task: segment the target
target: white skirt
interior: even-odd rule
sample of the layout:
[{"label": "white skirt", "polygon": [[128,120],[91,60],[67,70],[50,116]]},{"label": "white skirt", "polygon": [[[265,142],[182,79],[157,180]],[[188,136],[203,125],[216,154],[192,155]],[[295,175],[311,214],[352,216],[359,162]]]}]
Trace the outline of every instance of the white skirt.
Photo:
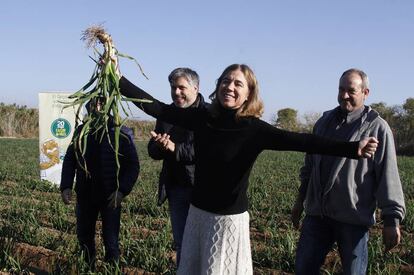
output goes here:
[{"label": "white skirt", "polygon": [[219,215],[202,210],[191,205],[189,211],[184,232],[181,254],[181,258],[177,274],[187,275],[208,274],[220,275],[223,274],[238,274],[242,275],[249,274],[253,274],[249,230],[249,215],[247,211],[243,213],[234,215]]}]

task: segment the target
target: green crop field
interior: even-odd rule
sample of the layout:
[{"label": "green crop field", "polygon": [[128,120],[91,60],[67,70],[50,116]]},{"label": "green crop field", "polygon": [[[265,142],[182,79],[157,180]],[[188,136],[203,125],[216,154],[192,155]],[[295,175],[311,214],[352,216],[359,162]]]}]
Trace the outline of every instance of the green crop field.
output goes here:
[{"label": "green crop field", "polygon": [[[74,203],[67,207],[61,202],[59,190],[47,182],[39,180],[38,161],[38,139],[0,139],[0,274],[9,272],[13,274],[28,273],[78,274],[85,271],[85,265],[77,253],[76,226],[74,211]],[[249,193],[250,197],[251,239],[255,274],[286,274],[293,273],[296,244],[299,234],[290,224],[290,211],[299,182],[298,173],[303,161],[303,153],[271,152],[264,152],[258,159],[251,175]],[[97,272],[104,274],[113,274],[122,272],[128,274],[175,274],[171,229],[168,216],[168,206],[157,207],[156,203],[158,175],[162,162],[150,160],[146,152],[146,142],[139,141],[137,145],[139,150],[141,166],[141,173],[132,193],[123,203],[120,239],[122,254],[120,267],[112,267],[102,263],[103,255],[101,236],[97,234],[98,253]],[[402,243],[390,253],[384,255],[381,236],[381,222],[371,230],[369,245],[369,274],[414,274],[414,157],[399,157],[400,174],[404,189],[407,208],[407,215],[402,224]],[[340,261],[337,253],[334,249],[328,256],[324,268],[326,274],[336,274],[340,269]],[[98,222],[97,230],[101,229]]]}]

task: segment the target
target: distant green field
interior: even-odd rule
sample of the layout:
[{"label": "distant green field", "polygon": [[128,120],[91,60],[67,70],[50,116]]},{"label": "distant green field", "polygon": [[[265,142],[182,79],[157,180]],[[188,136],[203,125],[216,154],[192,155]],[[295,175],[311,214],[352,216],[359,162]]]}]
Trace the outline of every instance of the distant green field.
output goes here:
[{"label": "distant green field", "polygon": [[[75,274],[82,272],[84,265],[78,256],[75,228],[74,204],[66,207],[61,201],[58,188],[39,180],[38,161],[38,139],[0,139],[0,271],[19,272],[30,270],[34,272],[46,271],[50,273]],[[271,152],[264,152],[257,160],[250,179],[250,205],[252,250],[255,274],[271,274],[292,273],[294,269],[294,257],[298,235],[291,225],[289,216],[299,182],[298,173],[303,161],[303,153]],[[124,273],[139,274],[144,271],[159,274],[175,274],[172,244],[171,227],[169,221],[167,204],[161,207],[156,206],[157,185],[161,162],[151,160],[146,153],[146,142],[137,142],[141,166],[141,173],[137,184],[123,205],[120,240],[122,252],[121,268]],[[381,242],[381,223],[372,229],[369,245],[369,274],[414,274],[414,157],[399,157],[400,174],[404,188],[407,207],[407,216],[402,225],[403,237],[402,244],[390,254],[384,255]],[[330,253],[324,266],[326,274],[336,274],[340,269],[340,260],[335,250]],[[97,237],[98,255],[97,271],[105,274],[113,274],[117,271],[101,262],[103,250],[100,236]]]}]

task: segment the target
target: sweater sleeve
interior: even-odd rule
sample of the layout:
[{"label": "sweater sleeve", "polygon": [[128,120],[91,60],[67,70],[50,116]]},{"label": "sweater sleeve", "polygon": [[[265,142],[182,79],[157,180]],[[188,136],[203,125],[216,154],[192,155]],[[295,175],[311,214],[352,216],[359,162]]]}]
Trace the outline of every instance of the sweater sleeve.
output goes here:
[{"label": "sweater sleeve", "polygon": [[68,147],[63,161],[62,169],[60,186],[60,190],[62,191],[66,189],[72,189],[76,171],[77,164],[74,150],[73,141],[72,142]]},{"label": "sweater sleeve", "polygon": [[282,151],[296,151],[305,152],[311,154],[319,154],[337,156],[358,159],[358,150],[359,142],[349,142],[336,140],[312,134],[300,133],[292,132],[279,129],[261,120],[258,127],[260,127],[258,139],[262,141],[259,143],[263,146],[261,149],[277,150]]},{"label": "sweater sleeve", "polygon": [[[164,150],[158,146],[152,137],[149,142],[147,147],[149,156],[156,160],[163,160],[168,159],[173,160],[180,163],[187,164],[193,164],[195,160],[194,145],[193,137],[192,134],[188,141],[180,142],[175,142],[175,149],[174,153]],[[157,120],[155,129],[154,131],[161,134],[165,133],[169,133],[173,126],[164,122]]]},{"label": "sweater sleeve", "polygon": [[120,162],[121,167],[119,181],[120,182],[119,191],[125,196],[131,192],[134,185],[138,177],[140,170],[139,160],[135,145],[131,133],[126,133],[127,137],[123,136],[121,140],[122,140],[121,149],[122,154],[121,155],[121,164]]},{"label": "sweater sleeve", "polygon": [[[161,160],[167,158],[171,153],[166,151],[159,147],[155,142],[153,138],[152,137],[148,143],[147,150],[150,157],[155,160]],[[159,120],[158,121],[157,119],[156,124],[154,131],[161,134],[168,133],[172,126],[173,125],[167,124]]]},{"label": "sweater sleeve", "polygon": [[[301,199],[304,201],[306,197],[307,190],[311,176],[314,163],[313,156],[310,154],[306,154],[304,160],[304,165],[301,167],[299,176],[300,180],[300,184],[298,192]],[[320,120],[318,120],[314,126],[313,130],[313,134],[315,134],[317,128],[320,124]]]},{"label": "sweater sleeve", "polygon": [[157,100],[140,88],[136,86],[124,77],[121,77],[119,84],[121,93],[124,97],[135,99],[143,99],[151,101],[150,103],[133,102],[135,105],[147,114],[155,118],[171,124],[180,126],[184,128],[193,130],[199,124],[202,113],[196,108],[179,108],[172,105],[168,105],[164,103]]},{"label": "sweater sleeve", "polygon": [[404,197],[398,169],[397,160],[393,136],[388,124],[385,124],[378,134],[379,145],[374,156],[375,170],[377,189],[375,195],[378,205],[381,210],[381,215],[384,220],[385,225],[395,225],[404,218],[406,209],[405,206]]},{"label": "sweater sleeve", "polygon": [[300,184],[298,192],[301,199],[304,200],[305,200],[307,190],[309,182],[311,176],[312,166],[312,156],[308,154],[306,154],[304,164],[301,168],[300,171]]}]

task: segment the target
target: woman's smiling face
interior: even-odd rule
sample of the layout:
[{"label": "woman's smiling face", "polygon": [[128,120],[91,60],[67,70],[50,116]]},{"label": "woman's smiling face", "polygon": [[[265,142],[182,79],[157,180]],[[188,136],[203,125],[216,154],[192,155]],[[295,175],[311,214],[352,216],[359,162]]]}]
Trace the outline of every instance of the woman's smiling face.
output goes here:
[{"label": "woman's smiling face", "polygon": [[247,81],[243,73],[240,69],[238,69],[228,73],[221,81],[217,95],[219,101],[222,106],[227,109],[237,109],[241,107],[248,98],[249,94],[249,90]]}]

